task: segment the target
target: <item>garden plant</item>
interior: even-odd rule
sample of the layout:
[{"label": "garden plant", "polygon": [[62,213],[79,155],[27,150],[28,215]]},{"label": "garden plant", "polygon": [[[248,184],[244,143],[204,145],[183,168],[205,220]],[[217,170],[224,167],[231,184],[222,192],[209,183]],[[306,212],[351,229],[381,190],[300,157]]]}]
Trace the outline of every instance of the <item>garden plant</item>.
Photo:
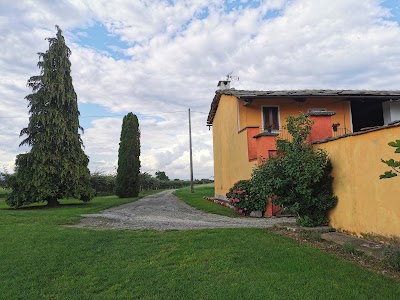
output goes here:
[{"label": "garden plant", "polygon": [[253,188],[253,184],[252,180],[240,180],[234,184],[226,195],[229,201],[234,208],[234,210],[238,212],[238,214],[245,216],[249,216],[253,211],[265,211],[267,200],[263,197]]},{"label": "garden plant", "polygon": [[336,205],[337,199],[333,194],[332,184],[334,178],[330,175],[332,168],[327,153],[320,149],[314,150],[312,144],[307,141],[312,125],[312,121],[307,116],[303,114],[297,117],[291,116],[287,117],[287,123],[286,128],[292,136],[292,141],[282,140],[277,141],[278,156],[270,158],[254,170],[252,176],[253,194],[260,195],[263,199],[274,198],[274,203],[288,208],[297,214],[297,219],[299,224],[305,226],[314,226],[328,224],[327,212]]},{"label": "garden plant", "polygon": [[[391,170],[385,172],[384,174],[380,175],[380,179],[390,178],[398,176],[398,173],[400,173],[400,161],[395,161],[394,159],[384,160],[382,159],[381,161],[391,168]],[[388,143],[389,146],[394,147],[396,148],[395,153],[400,153],[400,140],[396,140],[396,141]]]}]

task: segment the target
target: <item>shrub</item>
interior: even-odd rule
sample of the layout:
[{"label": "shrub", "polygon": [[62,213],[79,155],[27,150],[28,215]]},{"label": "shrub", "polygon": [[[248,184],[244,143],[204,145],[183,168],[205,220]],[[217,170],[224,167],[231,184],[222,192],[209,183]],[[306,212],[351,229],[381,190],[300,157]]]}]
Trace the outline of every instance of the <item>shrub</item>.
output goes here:
[{"label": "shrub", "polygon": [[5,189],[10,188],[10,178],[15,175],[8,173],[7,169],[6,171],[5,169],[4,172],[0,172],[0,188],[1,188]]},{"label": "shrub", "polygon": [[251,181],[252,180],[241,180],[236,182],[226,195],[229,201],[237,212],[241,215],[245,216],[249,216],[252,211],[265,211],[267,203],[266,198],[262,198],[260,194],[256,193]]},{"label": "shrub", "polygon": [[318,241],[322,241],[322,236],[320,231],[303,231],[302,234],[305,238],[307,238],[311,240]]},{"label": "shrub", "polygon": [[275,196],[274,202],[293,211],[298,215],[297,222],[303,226],[314,226],[328,224],[327,212],[336,205],[337,199],[333,194],[333,187],[332,189],[333,178],[330,174],[332,169],[327,153],[320,149],[314,151],[311,143],[307,142],[307,137],[311,128],[311,122],[304,114],[297,117],[289,116],[287,119],[287,128],[289,132],[293,137],[292,141],[282,140],[278,140],[277,146],[279,155],[276,157],[270,158],[261,165],[253,170],[252,179],[255,192],[265,199]]},{"label": "shrub", "polygon": [[395,270],[400,272],[400,248],[398,247],[389,247],[384,253],[384,260],[386,264]]},{"label": "shrub", "polygon": [[112,174],[110,175],[105,174],[101,172],[98,171],[91,174],[90,181],[92,188],[94,189],[97,196],[103,195],[114,195],[115,193],[115,182],[116,176]]},{"label": "shrub", "polygon": [[4,188],[0,187],[0,199],[5,198],[8,196],[11,191],[11,190]]},{"label": "shrub", "polygon": [[187,181],[176,179],[172,181],[170,180],[158,180],[160,179],[154,177],[146,172],[139,174],[139,179],[140,191],[145,191],[163,189],[175,189],[184,187],[190,185],[190,181]]},{"label": "shrub", "polygon": [[350,242],[344,242],[342,246],[343,251],[346,253],[355,255],[358,254],[358,250],[357,252],[355,245]]}]

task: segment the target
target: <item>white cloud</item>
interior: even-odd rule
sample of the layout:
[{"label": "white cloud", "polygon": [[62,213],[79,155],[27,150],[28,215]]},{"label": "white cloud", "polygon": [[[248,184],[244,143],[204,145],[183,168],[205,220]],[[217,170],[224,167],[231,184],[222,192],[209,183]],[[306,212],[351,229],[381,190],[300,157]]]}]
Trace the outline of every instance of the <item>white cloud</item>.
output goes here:
[{"label": "white cloud", "polygon": [[[142,170],[152,173],[162,169],[171,178],[189,178],[189,164],[187,108],[191,108],[195,111],[208,112],[218,79],[232,71],[241,78],[232,84],[239,89],[352,88],[377,89],[397,89],[400,81],[400,30],[399,23],[386,21],[391,12],[381,6],[379,0],[337,0],[333,1],[305,0],[277,0],[263,1],[254,7],[246,5],[227,11],[222,1],[92,1],[37,2],[29,1],[23,4],[0,5],[0,43],[5,46],[0,54],[0,117],[9,116],[27,117],[25,96],[30,92],[25,86],[29,76],[38,74],[36,52],[47,50],[45,37],[54,36],[54,25],[58,24],[63,29],[72,53],[71,57],[73,81],[80,102],[99,104],[114,113],[125,114],[131,111],[139,115],[142,133]],[[110,172],[115,171],[122,117],[95,119],[83,136],[86,152],[91,158],[90,169]],[[192,113],[195,178],[212,177],[212,132],[205,126],[207,114]],[[101,50],[85,48],[77,43],[72,31],[84,38],[84,28],[96,23],[103,24],[110,32],[131,46],[126,50],[110,45],[133,59],[117,60]],[[0,127],[2,159],[0,164],[11,165],[15,155],[26,150],[18,149],[20,129],[27,125],[27,119],[2,119]],[[271,10],[276,11],[275,17],[267,16]]]}]

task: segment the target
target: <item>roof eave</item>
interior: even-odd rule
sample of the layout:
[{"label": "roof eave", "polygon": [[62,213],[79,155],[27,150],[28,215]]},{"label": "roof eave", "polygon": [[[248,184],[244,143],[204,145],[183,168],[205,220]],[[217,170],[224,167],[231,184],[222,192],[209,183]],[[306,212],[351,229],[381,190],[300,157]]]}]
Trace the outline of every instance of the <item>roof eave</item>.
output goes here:
[{"label": "roof eave", "polygon": [[400,100],[400,91],[398,90],[389,91],[355,90],[293,90],[271,91],[252,91],[244,90],[227,89],[223,90],[217,90],[212,102],[211,105],[207,120],[207,125],[212,126],[219,102],[222,95],[233,96],[237,97],[239,99],[247,99],[252,100],[270,98],[291,98],[302,102],[306,98],[329,98],[333,97],[343,99],[343,101],[359,99],[396,100]]}]

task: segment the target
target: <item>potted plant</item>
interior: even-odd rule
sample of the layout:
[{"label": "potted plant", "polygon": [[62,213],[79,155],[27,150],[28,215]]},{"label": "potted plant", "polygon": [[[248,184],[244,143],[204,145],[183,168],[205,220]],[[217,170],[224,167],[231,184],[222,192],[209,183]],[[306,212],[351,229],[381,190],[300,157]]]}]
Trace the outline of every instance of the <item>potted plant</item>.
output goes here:
[{"label": "potted plant", "polygon": [[340,125],[340,123],[333,123],[332,126],[334,132],[337,132],[338,128]]},{"label": "potted plant", "polygon": [[268,132],[272,132],[273,126],[273,124],[272,123],[268,123],[266,126],[266,129]]}]

